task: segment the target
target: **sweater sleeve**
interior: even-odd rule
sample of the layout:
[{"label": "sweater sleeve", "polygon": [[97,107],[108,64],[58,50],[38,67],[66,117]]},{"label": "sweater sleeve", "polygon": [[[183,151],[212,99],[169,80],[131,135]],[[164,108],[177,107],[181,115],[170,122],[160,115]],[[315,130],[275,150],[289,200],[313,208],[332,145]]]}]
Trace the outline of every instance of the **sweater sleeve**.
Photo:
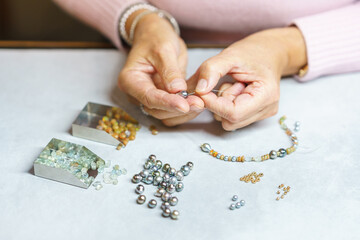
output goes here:
[{"label": "sweater sleeve", "polygon": [[360,71],[360,2],[358,1],[355,3],[345,7],[322,13],[296,19],[293,22],[301,31],[305,40],[307,52],[308,64],[308,72],[303,78],[297,77],[299,81],[307,81],[323,75],[328,75],[356,71]]},{"label": "sweater sleeve", "polygon": [[122,49],[122,45],[118,33],[118,25],[120,16],[125,9],[129,6],[133,4],[147,1],[141,0],[52,0],[55,2],[61,7],[69,13],[99,31],[113,42],[113,43],[117,48]]}]

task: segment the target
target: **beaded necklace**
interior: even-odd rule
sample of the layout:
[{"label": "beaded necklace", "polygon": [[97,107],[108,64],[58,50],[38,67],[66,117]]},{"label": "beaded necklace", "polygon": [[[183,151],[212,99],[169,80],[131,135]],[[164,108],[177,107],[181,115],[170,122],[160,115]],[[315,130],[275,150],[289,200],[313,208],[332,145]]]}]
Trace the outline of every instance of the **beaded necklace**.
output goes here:
[{"label": "beaded necklace", "polygon": [[224,155],[218,152],[211,148],[210,144],[206,143],[202,144],[200,147],[202,151],[208,153],[212,156],[216,158],[224,161],[237,162],[261,162],[270,159],[274,160],[278,157],[282,158],[290,154],[296,150],[298,146],[298,139],[296,135],[290,130],[284,122],[286,120],[286,116],[282,116],[279,121],[279,123],[281,127],[290,138],[292,143],[290,147],[285,149],[281,147],[277,152],[276,150],[272,150],[267,154],[261,156],[255,157],[245,157],[244,155],[238,156],[232,156]]}]

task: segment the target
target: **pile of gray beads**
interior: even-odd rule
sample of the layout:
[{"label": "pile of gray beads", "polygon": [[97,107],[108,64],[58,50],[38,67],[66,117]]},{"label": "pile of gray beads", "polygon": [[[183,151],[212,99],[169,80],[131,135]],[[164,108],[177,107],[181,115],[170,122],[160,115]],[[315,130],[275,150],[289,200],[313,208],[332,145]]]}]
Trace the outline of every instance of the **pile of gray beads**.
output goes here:
[{"label": "pile of gray beads", "polygon": [[[193,163],[189,162],[181,167],[179,171],[173,168],[168,164],[163,164],[162,161],[156,159],[155,155],[151,154],[146,161],[144,165],[144,169],[139,173],[134,175],[132,179],[132,183],[138,184],[135,191],[139,195],[137,199],[137,204],[143,204],[146,202],[146,198],[143,194],[145,189],[144,185],[137,183],[143,183],[147,185],[152,185],[157,186],[157,190],[154,195],[159,198],[160,198],[163,203],[161,204],[162,216],[165,217],[170,217],[175,220],[179,217],[180,213],[176,210],[171,211],[170,207],[176,206],[178,202],[178,198],[172,195],[176,192],[181,192],[184,188],[184,183],[182,182],[185,176],[188,176],[193,168]],[[154,208],[157,206],[157,202],[154,198],[148,201],[148,208]]]},{"label": "pile of gray beads", "polygon": [[232,198],[232,202],[233,201],[237,203],[232,203],[229,208],[231,210],[239,209],[240,208],[245,205],[245,201],[243,200],[241,200],[238,202],[235,201],[238,201],[238,196],[236,195],[235,194]]}]

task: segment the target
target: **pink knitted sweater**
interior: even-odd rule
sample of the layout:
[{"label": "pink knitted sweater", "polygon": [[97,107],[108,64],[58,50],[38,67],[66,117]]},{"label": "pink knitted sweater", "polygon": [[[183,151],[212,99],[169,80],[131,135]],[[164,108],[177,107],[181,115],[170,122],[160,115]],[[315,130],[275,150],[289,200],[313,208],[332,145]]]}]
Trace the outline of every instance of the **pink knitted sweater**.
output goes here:
[{"label": "pink knitted sweater", "polygon": [[128,5],[140,2],[147,2],[159,8],[170,12],[177,20],[182,27],[193,29],[193,32],[204,30],[217,33],[212,35],[214,39],[222,33],[233,41],[239,40],[239,38],[264,29],[287,26],[294,23],[301,31],[305,39],[307,51],[309,70],[307,74],[300,80],[305,81],[324,75],[334,74],[355,71],[360,71],[360,1],[352,0],[279,0],[195,0],[150,0],[146,1],[140,0],[53,0],[70,13],[101,32],[106,36],[120,49],[122,48],[118,35],[118,24],[120,15]]}]

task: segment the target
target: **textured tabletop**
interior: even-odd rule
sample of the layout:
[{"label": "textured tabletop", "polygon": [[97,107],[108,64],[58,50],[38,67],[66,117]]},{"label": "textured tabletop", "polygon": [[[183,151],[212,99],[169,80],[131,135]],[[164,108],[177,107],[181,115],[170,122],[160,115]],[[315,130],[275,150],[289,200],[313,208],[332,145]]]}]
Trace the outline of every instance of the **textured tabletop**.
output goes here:
[{"label": "textured tabletop", "polygon": [[[152,239],[358,239],[360,232],[360,153],[359,149],[360,129],[360,73],[356,73],[326,77],[302,84],[290,78],[281,80],[281,96],[279,113],[275,116],[234,132],[223,132],[220,123],[213,121],[211,113],[205,112],[191,122],[175,128],[165,128],[156,120],[143,116],[137,107],[129,103],[116,87],[117,75],[124,62],[125,56],[113,50],[9,50],[1,49],[0,57],[0,239]],[[119,177],[119,185],[106,185],[98,192],[92,186],[87,190],[33,176],[32,163],[52,137],[84,145],[104,159],[127,169],[129,174]],[[185,189],[178,195],[179,203],[176,207],[181,215],[178,221],[162,218],[160,208],[152,209],[136,204],[135,184],[130,181],[132,175],[140,171],[148,154],[154,154],[160,159],[177,168],[189,161],[194,163],[194,170],[184,179]],[[71,136],[71,124],[88,101],[123,107],[144,125],[137,135],[137,139],[120,152],[114,147]],[[235,163],[220,161],[200,151],[199,145],[207,141],[215,148],[230,155],[242,154],[256,156],[290,144],[289,139],[279,127],[278,118],[285,114],[289,117],[289,127],[296,120],[301,121],[301,129],[298,134],[300,145],[298,151],[285,158],[258,163]],[[188,75],[192,74],[201,62],[221,51],[217,49],[191,49],[189,53]],[[253,184],[240,181],[240,177],[253,171],[264,173],[260,182]],[[291,186],[291,190],[283,200],[275,201],[277,186],[282,183]],[[233,212],[228,209],[234,194],[245,200],[247,205]],[[153,136],[148,129],[149,124],[155,124],[159,130],[159,135]],[[155,187],[146,185],[145,196],[152,199]]]}]

